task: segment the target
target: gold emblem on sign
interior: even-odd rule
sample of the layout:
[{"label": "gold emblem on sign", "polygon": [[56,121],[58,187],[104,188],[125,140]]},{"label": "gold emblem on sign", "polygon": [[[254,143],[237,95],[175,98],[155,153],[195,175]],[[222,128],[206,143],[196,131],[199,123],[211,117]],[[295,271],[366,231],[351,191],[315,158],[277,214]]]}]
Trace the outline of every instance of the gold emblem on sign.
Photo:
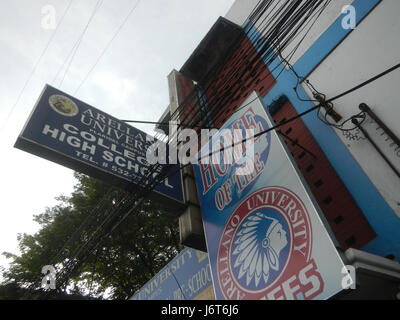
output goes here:
[{"label": "gold emblem on sign", "polygon": [[65,116],[72,117],[77,115],[79,111],[78,107],[75,102],[74,102],[70,99],[64,96],[60,95],[53,95],[49,97],[49,103],[53,110],[60,114]]}]

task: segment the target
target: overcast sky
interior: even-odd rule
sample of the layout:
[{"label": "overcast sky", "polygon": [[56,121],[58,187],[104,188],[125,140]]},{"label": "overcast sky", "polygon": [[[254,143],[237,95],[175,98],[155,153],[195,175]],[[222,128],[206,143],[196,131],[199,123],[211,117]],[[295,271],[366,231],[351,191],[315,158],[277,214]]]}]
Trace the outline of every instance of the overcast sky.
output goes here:
[{"label": "overcast sky", "polygon": [[[1,176],[0,193],[2,216],[0,226],[0,253],[4,251],[17,253],[17,233],[34,234],[39,227],[32,219],[33,215],[43,213],[45,208],[56,204],[55,197],[61,194],[70,195],[75,183],[72,170],[13,148],[14,143],[46,82],[73,95],[131,9],[137,4],[138,0],[73,0],[64,19],[60,21],[71,0],[0,0],[0,160]],[[99,109],[121,119],[157,121],[169,103],[168,98],[167,76],[173,68],[179,70],[219,16],[224,16],[235,0],[141,0],[100,61],[75,96]],[[61,86],[60,84],[69,61],[64,64],[66,58],[86,26],[96,4],[100,4],[77,51]],[[16,105],[19,94],[50,39],[50,44]],[[50,14],[53,7],[56,13],[55,20],[58,25],[57,29],[44,29],[51,26]],[[151,126],[135,125],[140,129],[151,132]],[[0,265],[5,266],[8,260],[0,256]],[[53,81],[58,72],[60,77]]]}]

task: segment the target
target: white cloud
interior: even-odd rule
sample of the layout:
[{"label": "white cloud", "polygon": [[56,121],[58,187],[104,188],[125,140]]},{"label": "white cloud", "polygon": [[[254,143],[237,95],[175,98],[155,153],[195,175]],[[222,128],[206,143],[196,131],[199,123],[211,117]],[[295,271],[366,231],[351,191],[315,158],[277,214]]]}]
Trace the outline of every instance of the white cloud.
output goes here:
[{"label": "white cloud", "polygon": [[108,94],[110,98],[119,103],[123,103],[127,102],[129,97],[136,92],[138,93],[137,87],[134,80],[129,78],[118,77],[113,73],[105,71],[101,72],[96,72],[92,78],[92,82],[96,85],[101,87],[99,88]]}]

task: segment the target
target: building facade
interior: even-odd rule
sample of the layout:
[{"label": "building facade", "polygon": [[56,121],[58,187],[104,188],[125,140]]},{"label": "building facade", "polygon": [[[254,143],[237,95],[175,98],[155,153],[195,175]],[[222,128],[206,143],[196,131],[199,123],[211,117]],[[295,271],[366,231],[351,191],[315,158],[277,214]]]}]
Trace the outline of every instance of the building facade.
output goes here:
[{"label": "building facade", "polygon": [[[398,1],[361,0],[326,1],[301,22],[294,23],[291,27],[281,25],[281,29],[296,30],[287,38],[280,38],[284,43],[279,51],[274,47],[268,52],[265,41],[271,39],[271,28],[280,21],[279,13],[277,8],[296,9],[287,5],[286,1],[273,1],[274,5],[264,4],[263,8],[258,1],[237,0],[224,18],[218,20],[180,70],[181,77],[192,83],[196,98],[203,101],[193,114],[200,114],[203,121],[190,115],[190,99],[180,98],[180,108],[187,111],[179,113],[186,125],[199,128],[211,123],[213,128],[219,128],[239,107],[254,90],[259,94],[277,124],[281,123],[315,106],[318,98],[329,99],[365,81],[398,63],[400,48],[395,40],[400,28],[396,15],[400,8]],[[280,132],[343,250],[354,248],[399,261],[400,257],[400,180],[398,174],[400,167],[400,147],[394,138],[400,136],[398,121],[400,113],[397,107],[395,94],[400,78],[400,73],[395,71],[362,88],[334,101],[331,110],[323,108],[282,126]],[[383,123],[378,123],[369,115],[360,113],[360,104],[366,104]],[[351,122],[354,116],[361,121],[363,131]],[[166,111],[170,118],[177,114],[176,108]],[[366,131],[370,139],[365,136]]]},{"label": "building facade", "polygon": [[[400,112],[397,106],[396,93],[400,78],[399,64],[400,46],[396,40],[400,30],[397,14],[400,10],[400,3],[396,0],[276,1],[236,0],[226,15],[219,18],[179,71],[175,70],[168,76],[170,103],[159,122],[175,121],[180,129],[187,128],[195,129],[199,135],[202,128],[219,129],[236,113],[246,106],[244,102],[256,93],[277,126],[276,130],[283,141],[317,206],[324,224],[345,264],[353,265],[357,272],[357,285],[362,282],[362,289],[334,297],[338,299],[389,298],[398,297],[398,284],[400,280],[400,143]],[[180,218],[181,243],[204,252],[206,248],[201,209],[192,168],[184,166],[183,179],[186,207]],[[159,125],[157,128],[169,133],[165,125]]]}]

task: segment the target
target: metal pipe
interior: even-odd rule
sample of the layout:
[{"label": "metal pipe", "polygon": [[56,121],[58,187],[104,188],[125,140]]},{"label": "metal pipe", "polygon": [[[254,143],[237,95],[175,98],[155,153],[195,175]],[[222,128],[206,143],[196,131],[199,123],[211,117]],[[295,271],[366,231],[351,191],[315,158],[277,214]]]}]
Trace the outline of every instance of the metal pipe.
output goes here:
[{"label": "metal pipe", "polygon": [[366,138],[373,146],[376,150],[390,167],[395,173],[400,179],[400,174],[399,172],[386,156],[380,149],[376,143],[372,140],[370,136],[362,126],[361,126],[359,122],[356,118],[352,118],[352,123],[356,125],[364,135]]},{"label": "metal pipe", "polygon": [[359,108],[360,110],[367,113],[388,135],[393,141],[395,143],[399,146],[400,146],[400,140],[383,122],[371,109],[367,104],[363,103],[359,105]]}]

